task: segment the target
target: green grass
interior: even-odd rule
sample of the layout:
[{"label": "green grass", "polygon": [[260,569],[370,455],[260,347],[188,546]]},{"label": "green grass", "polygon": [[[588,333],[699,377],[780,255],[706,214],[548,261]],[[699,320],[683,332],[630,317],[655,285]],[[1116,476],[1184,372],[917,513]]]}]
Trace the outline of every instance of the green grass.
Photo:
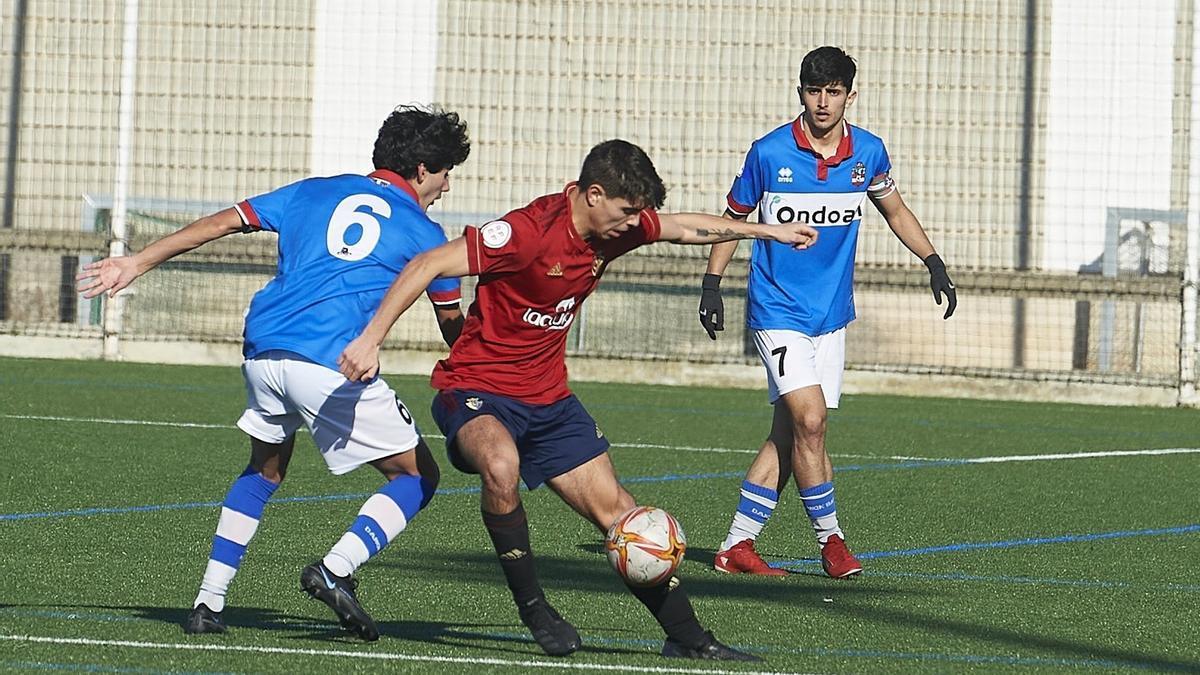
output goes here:
[{"label": "green grass", "polygon": [[[771,415],[762,391],[580,384],[574,388],[613,443],[616,469],[640,502],[665,507],[683,522],[691,546],[680,572],[700,617],[722,640],[767,657],[755,670],[818,672],[1013,672],[1162,670],[1200,672],[1200,515],[1196,514],[1200,476],[1196,453],[988,463],[907,461],[896,457],[954,459],[1200,446],[1200,411],[847,395],[830,419],[828,443],[837,472],[839,515],[867,571],[854,582],[829,581],[812,562],[817,549],[793,489],[788,489],[758,548],[796,573],[780,580],[719,575],[709,566],[728,525],[750,454],[699,450],[703,448],[756,449]],[[432,441],[444,469],[441,494],[384,553],[360,571],[362,599],[380,622],[384,638],[368,646],[347,638],[324,607],[298,591],[298,571],[334,543],[380,479],[368,468],[340,478],[329,475],[307,436],[301,435],[287,482],[275,495],[229,595],[227,636],[185,637],[180,630],[203,570],[221,499],[248,457],[246,437],[234,427],[244,396],[238,369],[0,359],[0,572],[0,671],[187,672],[471,671],[510,672],[520,663],[617,669],[747,670],[739,665],[668,661],[657,656],[662,632],[607,568],[596,532],[544,488],[525,495],[541,577],[550,599],[580,628],[586,647],[565,662],[544,657],[519,624],[479,517],[476,478],[455,472]],[[389,377],[426,432],[437,433],[428,415],[429,390],[425,378]],[[323,501],[287,500],[326,495]]]}]

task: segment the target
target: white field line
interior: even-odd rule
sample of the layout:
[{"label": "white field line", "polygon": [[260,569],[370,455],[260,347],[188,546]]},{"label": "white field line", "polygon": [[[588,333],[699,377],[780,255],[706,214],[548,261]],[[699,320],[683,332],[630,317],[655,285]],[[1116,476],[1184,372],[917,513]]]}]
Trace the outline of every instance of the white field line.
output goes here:
[{"label": "white field line", "polygon": [[1085,459],[1109,457],[1145,456],[1184,454],[1195,454],[1200,453],[1200,448],[1169,448],[1165,449],[1121,450],[1033,455],[999,456],[953,459],[955,458],[938,459],[919,457],[892,457],[891,459],[915,461],[960,461],[964,463],[996,463],[1063,460]]},{"label": "white field line", "polygon": [[145,426],[156,426],[182,428],[222,429],[238,429],[233,425],[211,424],[179,422],[166,422],[139,420],[93,418],[85,418],[54,416],[4,414],[0,416],[9,419],[82,423]]},{"label": "white field line", "polygon": [[583,670],[681,674],[686,675],[733,675],[751,673],[762,675],[777,675],[781,671],[732,671],[722,670],[579,663],[565,660],[511,660],[491,658],[451,657],[426,656],[391,652],[361,652],[353,651],[188,643],[160,643],[154,642],[14,635],[0,635],[0,640],[34,643],[188,651],[232,652],[350,658],[380,661],[402,661],[428,663],[457,664]]},{"label": "white field line", "polygon": [[[979,463],[996,463],[1086,459],[1108,457],[1146,456],[1200,453],[1200,448],[1169,448],[1162,449],[1122,450],[1032,455],[998,456],[970,458],[904,456],[900,455],[886,456],[835,453],[830,457],[841,458],[908,461]],[[236,425],[118,419],[6,414],[0,414],[0,418],[26,420],[164,427],[237,430]],[[653,449],[694,452],[717,453],[757,454],[757,449],[685,446],[639,443],[611,443],[616,448]],[[444,439],[440,434],[422,434],[427,438]]]}]

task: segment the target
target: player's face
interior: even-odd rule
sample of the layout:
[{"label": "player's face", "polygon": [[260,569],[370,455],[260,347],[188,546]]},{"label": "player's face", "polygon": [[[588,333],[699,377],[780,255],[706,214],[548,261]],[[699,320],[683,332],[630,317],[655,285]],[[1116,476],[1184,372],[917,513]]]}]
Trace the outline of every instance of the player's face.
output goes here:
[{"label": "player's face", "polygon": [[445,193],[450,190],[449,167],[437,172],[426,171],[422,164],[418,170],[418,181],[416,187],[422,208],[427,209]]},{"label": "player's face", "polygon": [[820,135],[836,127],[841,124],[847,108],[856,97],[856,92],[848,91],[842,83],[829,83],[822,85],[802,85],[798,90],[808,126],[814,132]]},{"label": "player's face", "polygon": [[633,205],[627,200],[623,198],[612,198],[602,194],[593,201],[589,199],[589,209],[591,213],[592,230],[593,236],[604,239],[615,238],[639,224],[641,209]]}]

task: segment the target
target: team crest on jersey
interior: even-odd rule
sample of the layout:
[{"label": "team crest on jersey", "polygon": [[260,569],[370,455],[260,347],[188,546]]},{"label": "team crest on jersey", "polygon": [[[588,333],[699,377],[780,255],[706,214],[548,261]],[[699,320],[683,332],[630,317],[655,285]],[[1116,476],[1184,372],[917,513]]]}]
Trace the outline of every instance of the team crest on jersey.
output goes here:
[{"label": "team crest on jersey", "polygon": [[466,398],[465,403],[466,407],[474,411],[478,411],[483,405],[483,401],[478,397],[473,396]]},{"label": "team crest on jersey", "polygon": [[592,273],[593,277],[598,277],[602,272],[606,263],[606,260],[603,253],[597,252],[595,254],[592,266]]},{"label": "team crest on jersey", "polygon": [[851,181],[852,185],[857,186],[863,185],[866,180],[866,168],[864,163],[860,161],[853,166],[851,170]]},{"label": "team crest on jersey", "polygon": [[781,167],[777,174],[777,181],[780,183],[793,183],[793,170],[789,167]]},{"label": "team crest on jersey", "polygon": [[510,241],[512,233],[512,229],[508,222],[501,220],[497,220],[488,223],[483,226],[480,231],[484,245],[489,248],[497,249],[502,247]]}]

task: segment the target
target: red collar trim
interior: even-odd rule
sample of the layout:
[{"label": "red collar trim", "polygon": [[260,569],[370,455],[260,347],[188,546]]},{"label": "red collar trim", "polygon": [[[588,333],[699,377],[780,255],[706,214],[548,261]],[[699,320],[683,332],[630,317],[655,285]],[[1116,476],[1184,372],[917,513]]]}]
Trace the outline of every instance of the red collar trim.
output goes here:
[{"label": "red collar trim", "polygon": [[409,181],[398,174],[392,171],[385,169],[377,169],[366,176],[369,178],[383,180],[400,189],[411,197],[420,206],[420,199],[417,193]]},{"label": "red collar trim", "polygon": [[565,204],[565,220],[568,231],[568,237],[579,251],[587,251],[592,250],[589,242],[580,235],[575,228],[573,221],[573,209],[571,200],[568,194],[569,190],[573,187],[577,187],[577,181],[571,181],[565,185],[561,194]]},{"label": "red collar trim", "polygon": [[828,158],[821,156],[812,146],[804,132],[803,115],[799,115],[792,123],[792,133],[798,148],[814,155],[817,161],[817,168],[818,178],[822,180],[826,179],[828,167],[839,165],[843,161],[850,158],[853,153],[853,142],[849,124],[843,120],[843,134],[835,154]]}]

